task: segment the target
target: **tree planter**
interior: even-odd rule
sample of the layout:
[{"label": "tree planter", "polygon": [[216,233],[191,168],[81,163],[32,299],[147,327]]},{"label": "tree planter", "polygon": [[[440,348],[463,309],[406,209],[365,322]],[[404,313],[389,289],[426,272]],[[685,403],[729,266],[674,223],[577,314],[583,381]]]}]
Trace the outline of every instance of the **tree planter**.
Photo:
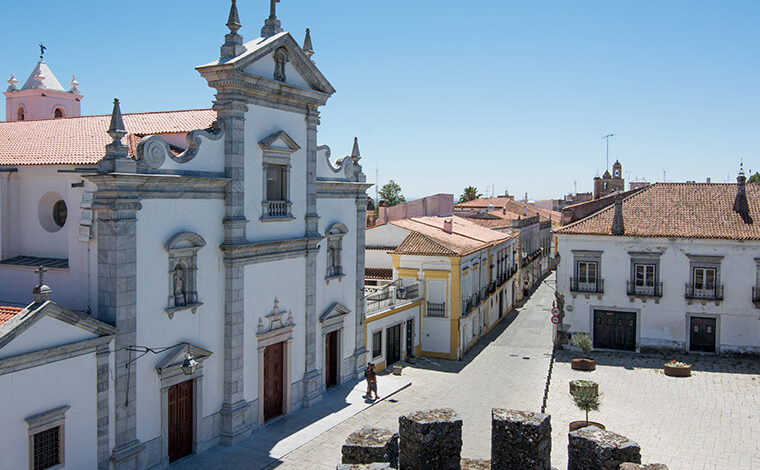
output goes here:
[{"label": "tree planter", "polygon": [[596,382],[581,380],[574,380],[569,382],[569,391],[571,395],[578,389],[587,387],[593,389],[596,394],[598,394],[598,385]]},{"label": "tree planter", "polygon": [[603,424],[592,421],[588,421],[588,423],[585,421],[570,421],[570,432],[576,431],[587,426],[595,426],[601,429],[606,429]]},{"label": "tree planter", "polygon": [[677,377],[690,377],[691,373],[691,365],[681,366],[671,366],[665,363],[664,368],[664,372],[666,376]]},{"label": "tree planter", "polygon": [[587,371],[591,371],[595,370],[595,360],[590,358],[586,358],[580,357],[582,358],[573,358],[571,361],[571,368],[574,370]]}]

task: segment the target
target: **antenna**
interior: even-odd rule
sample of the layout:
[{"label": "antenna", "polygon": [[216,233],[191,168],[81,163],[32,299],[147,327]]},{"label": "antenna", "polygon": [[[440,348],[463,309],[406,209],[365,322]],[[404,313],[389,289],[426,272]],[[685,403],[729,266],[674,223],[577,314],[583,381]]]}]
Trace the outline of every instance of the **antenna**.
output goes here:
[{"label": "antenna", "polygon": [[378,190],[379,184],[379,175],[378,168],[376,165],[376,178],[375,189],[376,195],[375,200],[375,204],[378,204],[379,202],[379,188]]},{"label": "antenna", "polygon": [[606,140],[606,168],[608,172],[609,170],[609,138],[615,135],[611,133],[601,137]]},{"label": "antenna", "polygon": [[667,170],[663,169],[663,182],[666,182],[666,171]]}]

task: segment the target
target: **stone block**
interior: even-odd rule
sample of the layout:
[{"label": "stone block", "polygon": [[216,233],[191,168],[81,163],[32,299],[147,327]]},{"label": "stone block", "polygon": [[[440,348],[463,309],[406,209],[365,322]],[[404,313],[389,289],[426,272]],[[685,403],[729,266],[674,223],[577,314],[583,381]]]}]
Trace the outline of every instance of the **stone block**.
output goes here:
[{"label": "stone block", "polygon": [[391,470],[392,468],[389,463],[385,463],[381,462],[382,463],[358,464],[338,464],[336,470]]},{"label": "stone block", "polygon": [[666,465],[657,463],[651,464],[640,464],[627,462],[620,465],[619,470],[668,470],[668,467]]},{"label": "stone block", "polygon": [[640,446],[636,443],[623,436],[593,426],[589,426],[569,433],[568,454],[568,470],[618,470],[621,464],[627,462],[641,464]]},{"label": "stone block", "polygon": [[461,470],[489,470],[492,468],[490,460],[481,459],[461,458]]},{"label": "stone block", "polygon": [[350,434],[342,448],[342,463],[347,464],[366,464],[378,462],[387,462],[391,463],[393,467],[397,467],[398,457],[398,443],[399,435],[386,428],[379,428],[370,426],[366,426],[361,429]]},{"label": "stone block", "polygon": [[498,409],[492,409],[491,445],[491,461],[493,469],[504,470],[549,470],[551,466],[551,432],[550,415],[516,410]]},{"label": "stone block", "polygon": [[435,410],[418,411],[399,417],[399,433],[400,437],[399,450],[399,469],[435,469],[440,470],[459,469],[460,465],[462,442],[462,421],[453,409],[433,409]]}]

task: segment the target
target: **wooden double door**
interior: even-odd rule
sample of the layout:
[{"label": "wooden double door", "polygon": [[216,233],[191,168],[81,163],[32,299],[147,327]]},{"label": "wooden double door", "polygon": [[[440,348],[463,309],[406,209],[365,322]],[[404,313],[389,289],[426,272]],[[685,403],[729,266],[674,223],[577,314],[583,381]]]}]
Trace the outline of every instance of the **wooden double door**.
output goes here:
[{"label": "wooden double door", "polygon": [[193,382],[190,380],[169,387],[168,394],[168,451],[170,463],[190,454],[193,453]]},{"label": "wooden double door", "polygon": [[595,348],[612,349],[634,351],[636,350],[636,314],[632,312],[624,312],[600,310],[594,310],[594,333],[593,342]]},{"label": "wooden double door", "polygon": [[284,342],[279,342],[266,347],[264,351],[264,360],[263,387],[264,395],[263,412],[265,421],[283,414],[284,353]]},{"label": "wooden double door", "polygon": [[334,332],[327,333],[325,337],[325,370],[326,388],[334,386],[338,384],[338,331],[332,331]]},{"label": "wooden double door", "polygon": [[716,318],[694,317],[690,317],[690,351],[712,352],[716,351]]},{"label": "wooden double door", "polygon": [[386,366],[390,366],[401,359],[401,324],[398,324],[387,329],[386,332],[387,335],[386,340]]}]

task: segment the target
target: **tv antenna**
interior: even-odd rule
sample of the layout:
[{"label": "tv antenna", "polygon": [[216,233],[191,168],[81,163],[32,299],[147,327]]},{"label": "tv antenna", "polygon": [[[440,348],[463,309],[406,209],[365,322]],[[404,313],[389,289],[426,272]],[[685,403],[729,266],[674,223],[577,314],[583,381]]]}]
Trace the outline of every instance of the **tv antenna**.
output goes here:
[{"label": "tv antenna", "polygon": [[606,168],[608,172],[609,170],[609,138],[615,135],[611,133],[601,137],[606,140]]}]

